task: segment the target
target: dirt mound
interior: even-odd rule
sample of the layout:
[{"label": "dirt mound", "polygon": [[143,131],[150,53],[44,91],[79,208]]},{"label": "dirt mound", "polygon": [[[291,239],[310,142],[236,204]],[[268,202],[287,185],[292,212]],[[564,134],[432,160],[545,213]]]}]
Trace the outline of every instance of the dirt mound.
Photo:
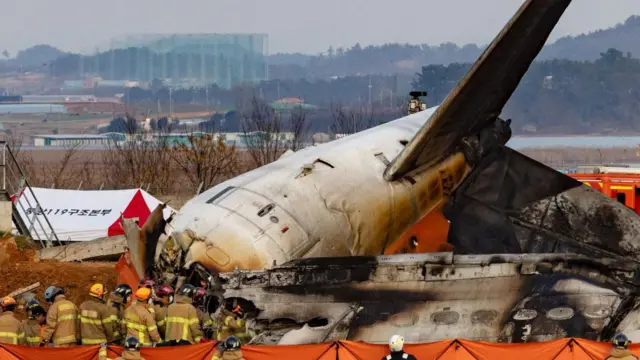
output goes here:
[{"label": "dirt mound", "polygon": [[117,274],[115,270],[115,263],[99,262],[72,263],[52,261],[33,262],[35,250],[26,245],[22,245],[22,239],[4,238],[0,240],[0,296],[4,296],[15,290],[40,282],[41,286],[34,290],[37,299],[44,305],[44,290],[51,285],[64,287],[67,298],[78,305],[88,298],[88,291],[91,285],[97,282],[102,283],[111,291],[115,286],[117,281]]}]

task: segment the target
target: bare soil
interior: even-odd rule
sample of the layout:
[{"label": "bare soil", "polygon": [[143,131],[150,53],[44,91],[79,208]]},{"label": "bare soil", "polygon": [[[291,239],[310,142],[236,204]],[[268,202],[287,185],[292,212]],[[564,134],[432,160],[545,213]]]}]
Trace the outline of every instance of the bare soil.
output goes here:
[{"label": "bare soil", "polygon": [[[87,299],[89,287],[95,283],[103,283],[109,291],[115,287],[117,280],[117,274],[115,270],[115,263],[100,262],[69,263],[53,261],[34,262],[35,249],[29,248],[20,249],[19,243],[25,239],[18,239],[18,244],[13,236],[0,239],[0,289],[0,296],[5,296],[13,291],[30,285],[37,282],[41,284],[34,292],[38,300],[46,307],[44,299],[44,292],[48,286],[55,285],[64,288],[68,299],[78,305]],[[24,316],[22,308],[19,315]]]}]

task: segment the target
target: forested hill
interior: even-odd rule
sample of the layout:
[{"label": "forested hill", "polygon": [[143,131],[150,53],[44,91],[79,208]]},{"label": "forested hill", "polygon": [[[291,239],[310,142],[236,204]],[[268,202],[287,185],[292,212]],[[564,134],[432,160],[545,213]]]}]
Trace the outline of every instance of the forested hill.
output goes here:
[{"label": "forested hill", "polygon": [[[451,43],[445,43],[437,46],[423,45],[395,44],[362,47],[358,44],[348,49],[338,48],[331,48],[321,54],[310,56],[299,54],[279,54],[273,55],[271,74],[275,77],[284,78],[297,78],[301,77],[322,78],[347,75],[368,74],[412,73],[419,70],[421,66],[436,64],[466,63],[475,61],[485,47],[469,44],[462,46]],[[630,52],[635,57],[640,56],[640,16],[631,16],[625,22],[610,28],[576,36],[563,37],[543,49],[537,60],[564,59],[582,61],[592,61],[598,59],[601,53],[610,48],[618,49],[624,53]]]}]

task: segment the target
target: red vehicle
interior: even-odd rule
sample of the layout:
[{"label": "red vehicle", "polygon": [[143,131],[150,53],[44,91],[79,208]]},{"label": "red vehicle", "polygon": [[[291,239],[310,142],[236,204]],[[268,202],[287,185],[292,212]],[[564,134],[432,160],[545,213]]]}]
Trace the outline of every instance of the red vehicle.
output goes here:
[{"label": "red vehicle", "polygon": [[610,197],[615,199],[636,211],[640,215],[640,168],[622,167],[613,167],[595,166],[593,167],[579,167],[576,173],[568,175],[590,187]]}]

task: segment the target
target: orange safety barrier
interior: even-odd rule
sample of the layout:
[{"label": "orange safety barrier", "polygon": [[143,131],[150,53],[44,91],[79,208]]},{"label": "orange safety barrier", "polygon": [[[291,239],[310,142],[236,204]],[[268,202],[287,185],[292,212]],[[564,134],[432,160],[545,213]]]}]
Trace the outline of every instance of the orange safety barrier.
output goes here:
[{"label": "orange safety barrier", "polygon": [[129,252],[125,252],[119,259],[116,265],[116,270],[118,274],[118,284],[124,283],[129,285],[135,291],[139,283],[140,278],[135,269],[131,261]]},{"label": "orange safety barrier", "polygon": [[[451,340],[420,344],[409,344],[405,346],[406,351],[414,355],[421,360],[429,359],[448,360],[471,360],[480,359],[484,360],[503,359],[534,360],[559,360],[604,359],[609,353],[612,344],[578,339],[563,339],[538,343],[514,344],[492,343],[461,340]],[[243,345],[243,355],[245,360],[358,360],[381,359],[388,354],[388,346],[349,341],[308,345],[268,346]],[[57,359],[98,360],[99,346],[81,346],[66,349],[34,348],[0,344],[0,360],[37,360],[42,359],[53,360]],[[216,344],[210,342],[188,346],[142,348],[142,356],[147,360],[211,360]],[[108,357],[113,360],[122,353],[122,347],[108,347]],[[640,344],[631,344],[630,349],[636,356],[640,356]]]}]

